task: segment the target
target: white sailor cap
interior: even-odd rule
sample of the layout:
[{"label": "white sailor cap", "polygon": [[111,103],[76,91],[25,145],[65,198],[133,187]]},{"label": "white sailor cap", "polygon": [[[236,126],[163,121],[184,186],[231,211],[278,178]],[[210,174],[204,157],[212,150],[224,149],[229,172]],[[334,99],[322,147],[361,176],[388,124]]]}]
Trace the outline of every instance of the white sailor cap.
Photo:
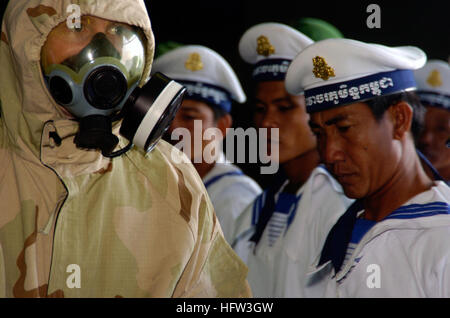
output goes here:
[{"label": "white sailor cap", "polygon": [[309,37],[289,26],[278,23],[263,23],[254,26],[247,30],[240,39],[239,46],[239,51],[242,58],[246,62],[255,65],[252,76],[255,81],[284,80],[289,64],[299,52],[314,42]]},{"label": "white sailor cap", "polygon": [[423,104],[431,106],[439,107],[450,110],[450,66],[447,62],[438,60],[430,60],[424,67],[414,72],[417,84],[418,94]]},{"label": "white sailor cap", "polygon": [[152,74],[160,72],[179,82],[187,88],[186,98],[199,100],[218,107],[227,112],[231,111],[232,100],[242,103],[246,101],[246,97],[239,81],[232,68],[224,58],[214,51],[206,47],[198,45],[187,45],[172,50],[157,58],[154,62],[152,68]]},{"label": "white sailor cap", "polygon": [[308,112],[313,112],[362,101],[402,91],[414,90],[416,86],[413,70],[420,68],[426,63],[426,54],[418,48],[409,46],[399,47],[391,47],[375,44],[371,44],[349,39],[327,39],[315,43],[308,47],[298,54],[288,69],[285,84],[288,92],[295,95],[304,92]]}]

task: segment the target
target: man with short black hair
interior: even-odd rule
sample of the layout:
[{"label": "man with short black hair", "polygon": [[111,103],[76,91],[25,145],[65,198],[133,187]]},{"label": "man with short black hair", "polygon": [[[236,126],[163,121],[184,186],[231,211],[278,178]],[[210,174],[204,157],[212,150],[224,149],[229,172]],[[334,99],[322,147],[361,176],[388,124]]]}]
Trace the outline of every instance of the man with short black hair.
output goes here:
[{"label": "man with short black hair", "polygon": [[450,149],[447,145],[450,135],[450,67],[447,62],[438,60],[431,60],[422,68],[416,71],[415,75],[418,86],[418,94],[422,102],[426,107],[426,112],[423,132],[418,140],[419,147],[435,167],[443,179],[450,185]]},{"label": "man with short black hair", "polygon": [[321,159],[343,188],[346,195],[356,200],[329,233],[323,249],[318,267],[310,273],[311,285],[324,284],[328,287],[324,296],[335,297],[450,297],[450,247],[448,243],[450,232],[450,189],[444,182],[431,180],[424,171],[416,151],[411,129],[414,114],[408,94],[392,95],[401,92],[408,92],[416,88],[413,71],[425,65],[426,55],[420,49],[413,47],[398,47],[394,48],[346,39],[331,39],[313,44],[299,54],[289,68],[286,82],[287,90],[294,94],[304,92],[308,111],[311,115],[310,125],[318,140],[318,148]]},{"label": "man with short black hair", "polygon": [[319,162],[319,155],[316,148],[316,139],[308,125],[309,115],[306,110],[304,96],[294,96],[286,91],[284,82],[288,66],[298,53],[313,42],[308,36],[284,24],[271,22],[254,25],[244,33],[239,43],[239,51],[242,58],[253,66],[252,81],[256,86],[253,93],[255,110],[253,117],[256,128],[278,131],[278,134],[268,133],[267,138],[278,147],[271,147],[270,151],[278,151],[276,159],[280,165],[280,173],[274,176],[270,185],[241,215],[233,244],[235,250],[247,264],[249,271],[248,280],[255,297],[305,297],[304,290],[308,283],[306,274],[311,266],[315,266],[328,232],[352,201],[345,196],[339,184]]}]

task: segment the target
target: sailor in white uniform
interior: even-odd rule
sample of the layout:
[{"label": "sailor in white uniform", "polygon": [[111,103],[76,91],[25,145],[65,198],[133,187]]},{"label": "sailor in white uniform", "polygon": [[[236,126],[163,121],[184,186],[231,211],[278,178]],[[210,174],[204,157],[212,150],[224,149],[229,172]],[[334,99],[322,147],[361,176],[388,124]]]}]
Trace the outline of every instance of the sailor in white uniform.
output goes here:
[{"label": "sailor in white uniform", "polygon": [[347,196],[356,200],[340,218],[329,232],[318,263],[310,268],[308,275],[310,291],[316,296],[326,288],[322,296],[333,297],[450,297],[450,188],[442,181],[434,181],[425,173],[415,148],[411,130],[418,109],[422,106],[411,91],[416,88],[413,71],[422,67],[426,61],[426,54],[416,47],[398,47],[394,48],[346,39],[331,39],[315,43],[304,50],[291,63],[286,79],[287,90],[293,94],[304,92],[308,111],[311,115],[310,125],[317,137],[320,156],[327,168],[339,182]]},{"label": "sailor in white uniform", "polygon": [[[315,139],[308,125],[309,114],[307,114],[303,96],[293,96],[287,93],[284,86],[284,80],[288,65],[298,52],[314,42],[303,34],[285,25],[277,23],[262,23],[251,28],[242,36],[239,46],[241,56],[245,61],[254,65],[253,78],[256,84],[254,121],[257,128],[278,128],[279,160],[281,168],[271,184],[240,217],[232,246],[249,267],[248,281],[255,297],[303,297],[306,284],[306,274],[309,267],[317,262],[328,232],[352,201],[345,197],[341,187],[319,162]],[[274,136],[268,135],[273,140]]]},{"label": "sailor in white uniform", "polygon": [[445,181],[450,185],[450,148],[446,146],[447,141],[450,137],[450,66],[448,62],[437,60],[430,60],[424,67],[414,72],[418,87],[418,94],[422,103],[427,109],[425,117],[424,129],[419,139],[419,147],[424,154],[428,158]]},{"label": "sailor in white uniform", "polygon": [[[233,101],[240,103],[245,102],[246,98],[239,81],[231,67],[224,58],[214,51],[206,47],[198,45],[186,45],[174,49],[157,58],[153,63],[152,72],[161,72],[183,84],[187,89],[187,93],[177,114],[168,131],[166,138],[170,142],[186,153],[193,163],[204,183],[212,203],[226,239],[230,242],[231,237],[235,230],[235,221],[246,207],[261,193],[261,188],[255,181],[226,159],[221,149],[221,143],[232,123],[230,113]],[[208,131],[213,131],[210,136]]]},{"label": "sailor in white uniform", "polygon": [[231,244],[232,235],[238,225],[237,220],[244,210],[262,191],[260,187],[254,180],[247,176],[235,165],[228,161],[223,153],[221,153],[214,166],[203,178],[205,186],[216,211],[218,217],[226,239]]}]

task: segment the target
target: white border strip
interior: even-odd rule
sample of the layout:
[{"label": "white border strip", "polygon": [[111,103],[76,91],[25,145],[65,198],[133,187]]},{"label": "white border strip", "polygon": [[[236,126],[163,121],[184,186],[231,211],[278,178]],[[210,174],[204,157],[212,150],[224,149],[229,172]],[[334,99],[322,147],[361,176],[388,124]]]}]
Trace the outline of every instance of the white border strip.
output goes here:
[{"label": "white border strip", "polygon": [[183,87],[183,86],[176,82],[172,80],[162,91],[151,106],[144,117],[135,134],[133,139],[133,143],[140,148],[145,150],[145,145],[148,138],[158,121],[163,114],[166,109],[174,98],[179,92]]}]

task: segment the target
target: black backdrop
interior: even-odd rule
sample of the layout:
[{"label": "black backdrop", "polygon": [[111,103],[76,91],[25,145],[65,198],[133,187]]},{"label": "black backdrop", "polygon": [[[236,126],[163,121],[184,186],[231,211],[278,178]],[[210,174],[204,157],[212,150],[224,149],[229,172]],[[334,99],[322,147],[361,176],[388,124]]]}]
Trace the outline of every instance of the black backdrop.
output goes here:
[{"label": "black backdrop", "polygon": [[[240,76],[247,66],[239,59],[237,48],[238,41],[243,32],[252,25],[262,22],[288,22],[299,17],[312,17],[324,19],[339,28],[345,37],[363,41],[391,45],[415,45],[427,52],[429,58],[448,59],[450,54],[450,21],[448,0],[401,1],[375,0],[368,1],[346,0],[325,1],[317,0],[240,0],[145,0],[152,23],[157,43],[171,40],[189,44],[200,44],[208,46],[223,55],[236,69]],[[381,29],[369,29],[366,25],[366,20],[369,15],[365,10],[370,3],[377,3],[381,9]],[[0,15],[3,16],[3,11],[8,1],[0,0]],[[122,1],[120,0],[103,0],[107,1]]]},{"label": "black backdrop", "polygon": [[[152,23],[157,44],[170,40],[188,44],[199,44],[207,46],[215,50],[227,59],[233,67],[241,80],[246,91],[250,92],[249,78],[250,68],[239,57],[237,48],[240,37],[246,29],[257,23],[266,22],[278,22],[287,23],[301,17],[312,17],[324,19],[337,27],[348,38],[393,46],[414,45],[423,49],[430,59],[448,60],[450,55],[450,21],[448,0],[399,1],[387,0],[357,1],[285,0],[261,0],[257,1],[245,0],[192,0],[188,1],[172,0],[145,0]],[[370,14],[365,11],[370,3],[377,3],[381,9],[381,29],[369,29],[365,22]],[[235,126],[248,127],[251,123],[250,109],[249,104],[234,107]],[[0,0],[0,14],[5,7],[8,0]],[[255,175],[253,166],[243,166],[251,175]],[[119,0],[103,0],[107,1],[121,1]]]},{"label": "black backdrop", "polygon": [[[251,68],[240,59],[237,48],[240,37],[252,25],[263,22],[278,22],[287,23],[301,17],[311,17],[323,19],[331,23],[341,31],[345,37],[367,42],[378,43],[391,46],[412,45],[420,47],[427,53],[429,59],[437,59],[448,60],[450,56],[450,22],[448,1],[425,0],[421,1],[382,1],[378,0],[364,1],[278,0],[241,1],[231,0],[226,1],[210,0],[175,1],[147,0],[147,7],[150,15],[157,44],[169,40],[181,42],[185,44],[199,44],[207,46],[217,51],[229,61],[238,75],[248,95],[252,95],[249,79]],[[251,101],[246,104],[235,106],[233,112],[235,126],[247,127],[251,126]],[[381,29],[368,29],[366,22],[368,17],[367,8],[370,3],[379,4],[381,11]],[[264,186],[271,182],[271,177],[258,175],[259,167],[249,164],[240,166],[245,172],[253,177]]]},{"label": "black backdrop", "polygon": [[[157,44],[170,40],[188,44],[199,44],[207,46],[217,51],[229,61],[247,89],[249,67],[239,58],[237,47],[241,35],[252,25],[263,22],[278,22],[287,23],[301,17],[312,17],[324,19],[337,27],[345,37],[363,41],[395,46],[400,45],[414,45],[423,49],[430,58],[448,60],[450,55],[450,26],[449,5],[447,0],[400,1],[376,0],[349,1],[293,0],[188,0],[145,0],[152,23]],[[370,13],[365,12],[370,3],[377,3],[381,9],[381,29],[369,29],[365,22]],[[0,15],[6,6],[8,0],[0,0]],[[103,0],[107,1],[121,1],[119,0]]]},{"label": "black backdrop", "polygon": [[[448,59],[450,55],[450,28],[449,5],[448,1],[429,0],[425,1],[328,1],[312,0],[304,1],[286,0],[232,1],[202,0],[182,1],[146,0],[147,6],[152,22],[157,43],[172,40],[188,44],[202,44],[208,46],[222,54],[238,71],[246,66],[239,59],[237,49],[238,41],[243,32],[254,24],[262,22],[282,22],[287,23],[294,19],[302,17],[313,17],[323,19],[331,23],[341,30],[345,37],[363,41],[395,46],[402,45],[412,45],[419,46],[427,53],[429,58]],[[367,6],[371,3],[378,3],[381,9],[381,29],[369,29],[366,25],[366,19],[371,14],[366,12]]]}]

